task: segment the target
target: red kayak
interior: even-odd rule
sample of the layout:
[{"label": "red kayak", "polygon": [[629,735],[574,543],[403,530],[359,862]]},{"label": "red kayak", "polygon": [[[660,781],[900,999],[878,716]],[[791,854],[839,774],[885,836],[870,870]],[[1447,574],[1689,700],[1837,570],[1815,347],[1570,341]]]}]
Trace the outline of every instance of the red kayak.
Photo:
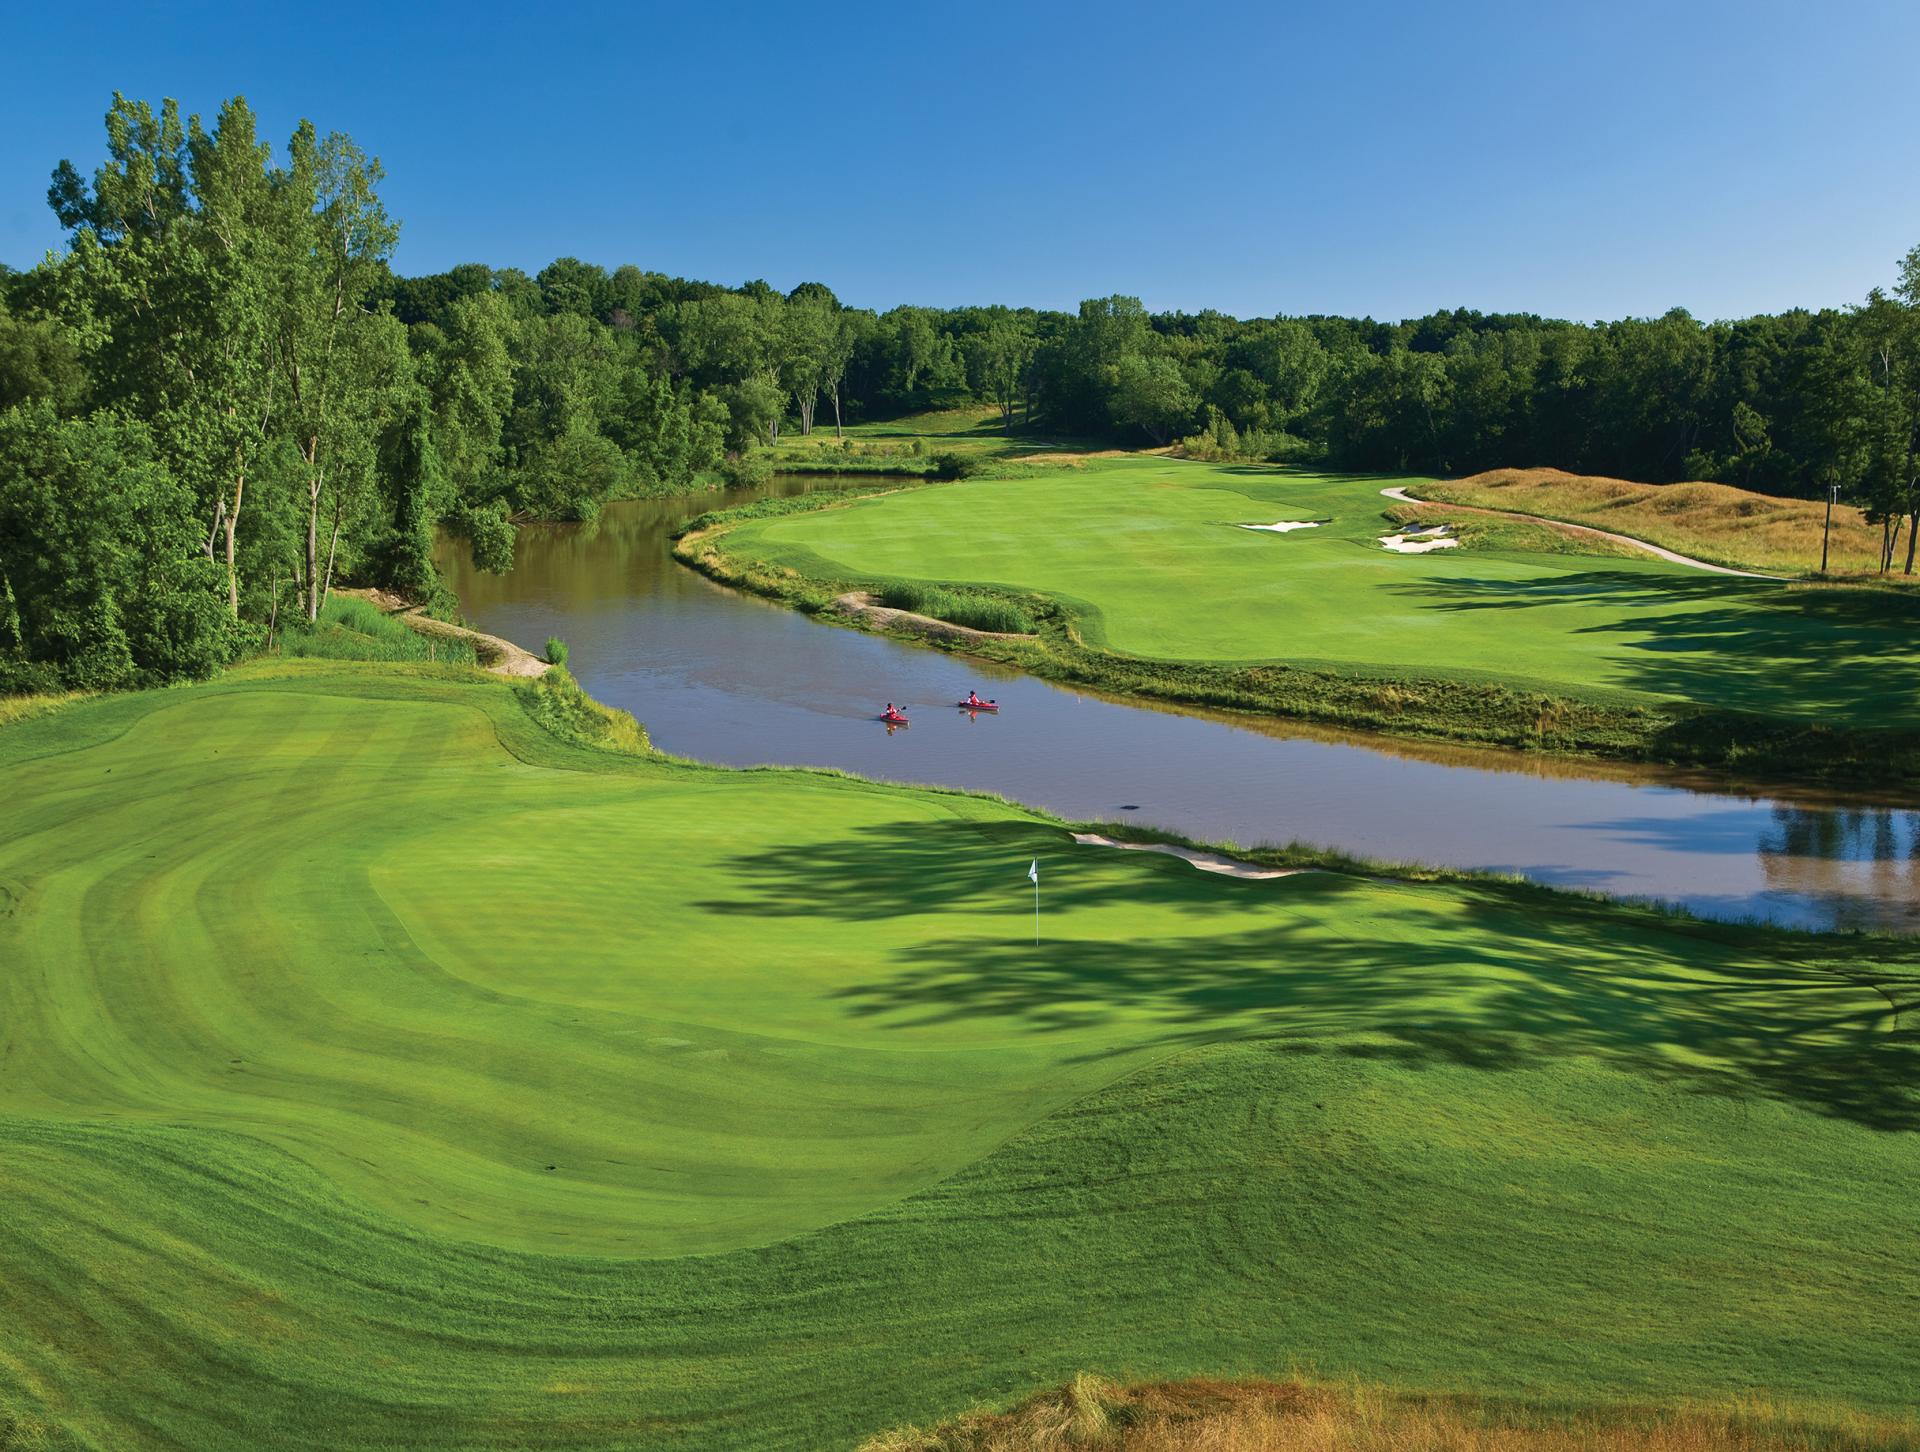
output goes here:
[{"label": "red kayak", "polygon": [[961,701],[956,703],[957,707],[964,710],[975,711],[996,712],[1000,709],[996,702],[990,701]]},{"label": "red kayak", "polygon": [[896,713],[892,714],[883,713],[877,718],[889,725],[909,725],[909,719],[904,715]]}]

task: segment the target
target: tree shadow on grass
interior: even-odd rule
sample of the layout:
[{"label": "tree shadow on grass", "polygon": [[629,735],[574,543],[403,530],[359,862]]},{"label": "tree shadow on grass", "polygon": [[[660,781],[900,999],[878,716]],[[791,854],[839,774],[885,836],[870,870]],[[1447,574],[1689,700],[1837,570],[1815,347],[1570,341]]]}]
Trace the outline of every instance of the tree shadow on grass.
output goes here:
[{"label": "tree shadow on grass", "polygon": [[[1441,1062],[1497,1071],[1588,1055],[1713,1093],[1762,1095],[1879,1129],[1920,1129],[1920,944],[1814,939],[1666,920],[1648,911],[1495,886],[1412,888],[1320,874],[1258,883],[1212,879],[1168,858],[1117,860],[1102,849],[1062,847],[1060,833],[1027,825],[914,821],[864,827],[834,841],[752,851],[730,863],[742,895],[701,905],[718,913],[873,921],[911,913],[980,922],[899,950],[835,994],[851,1017],[899,1028],[991,1023],[1040,1035],[1087,1037],[1086,1058],[1138,1047],[1170,1048],[1239,1036],[1273,1037],[1419,1065]],[[1153,939],[1101,931],[1101,909],[1171,909],[1173,927]],[[1022,915],[1031,901],[1024,868],[1037,853],[1054,934],[1035,946]]]},{"label": "tree shadow on grass", "polygon": [[1850,724],[1900,725],[1920,700],[1920,664],[1913,645],[1920,632],[1920,609],[1882,592],[1787,589],[1774,583],[1717,577],[1597,569],[1518,580],[1455,574],[1428,575],[1386,588],[1421,608],[1444,612],[1490,612],[1550,606],[1590,606],[1606,616],[1571,627],[1577,635],[1635,637],[1621,643],[1626,687],[1728,708],[1782,714],[1836,710],[1848,714]]}]

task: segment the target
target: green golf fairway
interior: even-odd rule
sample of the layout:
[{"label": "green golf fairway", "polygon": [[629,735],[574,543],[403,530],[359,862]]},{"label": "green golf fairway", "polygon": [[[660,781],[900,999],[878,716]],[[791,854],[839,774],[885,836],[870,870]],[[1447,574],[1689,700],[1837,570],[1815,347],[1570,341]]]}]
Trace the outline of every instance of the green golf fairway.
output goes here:
[{"label": "green golf fairway", "polygon": [[[1400,481],[1141,457],[1091,459],[1081,469],[892,494],[845,507],[744,522],[725,537],[726,554],[828,580],[906,579],[1042,592],[1075,607],[1088,643],[1145,658],[1215,662],[1282,661],[1390,676],[1495,680],[1561,694],[1624,693],[1864,726],[1905,725],[1920,702],[1920,642],[1911,605],[1878,592],[1797,589],[1638,558],[1459,550],[1400,556],[1384,550],[1383,487]],[[1324,520],[1317,527],[1277,534],[1234,526]]]},{"label": "green golf fairway", "polygon": [[[0,1412],[96,1447],[821,1447],[1061,1378],[1084,1366],[1156,1376],[1315,1367],[1421,1386],[1558,1397],[1728,1396],[1748,1389],[1890,1409],[1910,1402],[1919,1308],[1913,1032],[1917,948],[1709,926],[1512,887],[1385,883],[1323,874],[1234,882],[1162,857],[1075,846],[1062,828],[1001,802],[790,771],[732,772],[601,754],[547,736],[503,684],[470,673],[300,662],[247,668],[214,685],[83,702],[0,731]],[[1043,943],[1034,946],[1029,858],[1041,861]]]}]

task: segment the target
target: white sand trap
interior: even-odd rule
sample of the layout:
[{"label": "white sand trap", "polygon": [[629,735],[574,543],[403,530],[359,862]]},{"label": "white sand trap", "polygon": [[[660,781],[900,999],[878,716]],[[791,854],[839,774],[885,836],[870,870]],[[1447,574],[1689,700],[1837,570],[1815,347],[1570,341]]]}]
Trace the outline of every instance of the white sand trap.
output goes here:
[{"label": "white sand trap", "polygon": [[1100,846],[1124,850],[1154,852],[1181,858],[1201,870],[1242,879],[1273,879],[1315,870],[1308,868],[1262,868],[1219,855],[1158,843],[1125,843],[1094,833],[1074,833],[1074,839],[1078,844]]},{"label": "white sand trap", "polygon": [[1320,521],[1282,521],[1271,524],[1241,524],[1237,526],[1244,529],[1284,534],[1296,530],[1318,527]]},{"label": "white sand trap", "polygon": [[1380,541],[1383,547],[1392,552],[1407,554],[1420,554],[1459,546],[1460,541],[1451,535],[1451,526],[1442,524],[1385,536]]}]

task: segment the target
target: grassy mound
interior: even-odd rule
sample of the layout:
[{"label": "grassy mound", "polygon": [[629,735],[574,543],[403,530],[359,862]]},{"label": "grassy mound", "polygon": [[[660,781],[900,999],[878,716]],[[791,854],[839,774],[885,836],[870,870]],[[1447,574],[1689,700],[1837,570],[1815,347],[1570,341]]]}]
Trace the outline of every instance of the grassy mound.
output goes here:
[{"label": "grassy mound", "polygon": [[1007,1412],[977,1412],[932,1430],[904,1429],[868,1441],[860,1452],[1196,1452],[1704,1452],[1902,1452],[1920,1445],[1920,1423],[1758,1406],[1569,1412],[1451,1399],[1415,1399],[1372,1388],[1287,1382],[1195,1380],[1128,1387],[1083,1374],[1058,1390],[1036,1395]]},{"label": "grassy mound", "polygon": [[[413,668],[270,661],[203,687],[81,701],[0,729],[0,853],[0,1411],[51,1446],[828,1447],[1100,1367],[1142,1377],[1255,1373],[1292,1360],[1409,1387],[1562,1398],[1728,1396],[1751,1388],[1888,1410],[1910,1396],[1914,1130],[1916,945],[1714,928],[1512,887],[1378,883],[1325,875],[1238,883],[1162,858],[1073,847],[1058,825],[992,800],[787,771],[727,772],[594,748],[537,724],[525,686]],[[1033,945],[1026,863],[1042,861],[1045,942]]]},{"label": "grassy mound", "polygon": [[[1807,575],[1819,570],[1826,509],[1824,501],[1781,498],[1718,483],[1698,482],[1652,485],[1540,468],[1496,470],[1462,479],[1421,484],[1418,492],[1426,498],[1524,513],[1591,526],[1639,538],[1689,556],[1764,573]],[[1829,565],[1834,574],[1877,572],[1882,530],[1851,505],[1834,508]],[[1895,567],[1905,560],[1903,544]]]},{"label": "grassy mound", "polygon": [[[739,520],[682,545],[682,557],[725,579],[813,607],[843,589],[956,589],[1051,600],[1060,617],[1044,648],[1006,657],[1042,675],[1201,704],[1280,712],[1347,725],[1533,747],[1729,767],[1902,780],[1920,773],[1920,603],[1895,592],[1807,588],[1710,574],[1639,555],[1598,556],[1513,548],[1540,527],[1477,530],[1473,548],[1404,556],[1383,551],[1383,481],[1135,456],[1089,459],[1076,471],[898,491],[835,507]],[[1278,535],[1233,527],[1281,519],[1325,520],[1319,527]]]}]

